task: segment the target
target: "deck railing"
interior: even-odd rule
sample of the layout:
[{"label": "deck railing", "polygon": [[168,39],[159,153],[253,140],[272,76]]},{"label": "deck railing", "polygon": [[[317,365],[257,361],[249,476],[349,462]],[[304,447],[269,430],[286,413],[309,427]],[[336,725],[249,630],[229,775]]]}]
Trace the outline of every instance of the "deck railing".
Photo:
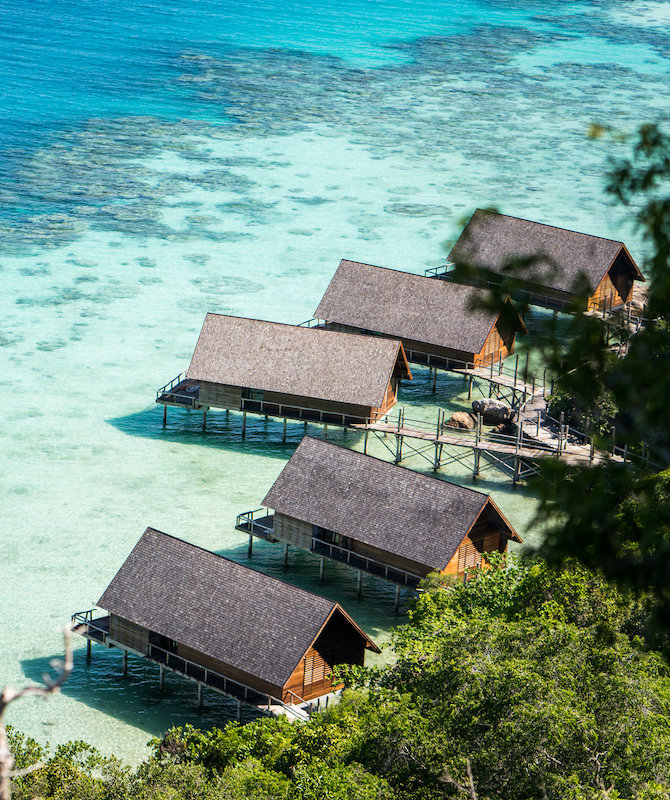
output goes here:
[{"label": "deck railing", "polygon": [[[258,707],[264,706],[269,714],[272,705],[276,705],[303,721],[311,715],[311,704],[288,689],[291,695],[299,702],[307,705],[307,709],[299,709],[269,694],[260,692],[253,688],[184,657],[153,644],[149,643],[149,653],[143,653],[123,643],[111,639],[107,627],[97,624],[92,616],[96,609],[89,610],[72,614],[72,622],[76,625],[83,625],[100,633],[102,638],[92,637],[95,641],[102,641],[137,654],[171,671],[184,676],[226,695]],[[88,631],[77,635],[86,636]]]},{"label": "deck railing", "polygon": [[249,533],[275,542],[274,534],[274,526],[266,524],[255,518],[262,513],[262,519],[275,518],[268,508],[260,508],[245,512],[237,515],[235,527]]},{"label": "deck railing", "polygon": [[341,562],[396,583],[414,588],[425,577],[400,568],[391,566],[381,561],[355,552],[347,548],[312,537],[312,552],[318,555],[322,555],[336,561]]}]

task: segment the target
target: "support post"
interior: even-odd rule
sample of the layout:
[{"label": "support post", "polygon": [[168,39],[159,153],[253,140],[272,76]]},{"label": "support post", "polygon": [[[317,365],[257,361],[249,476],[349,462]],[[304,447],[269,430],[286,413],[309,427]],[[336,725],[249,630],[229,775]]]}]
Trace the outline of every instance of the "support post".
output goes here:
[{"label": "support post", "polygon": [[203,708],[203,685],[202,683],[198,683],[198,690],[197,694],[198,700],[198,708],[201,709]]},{"label": "support post", "polygon": [[473,377],[472,375],[469,375],[468,388],[468,400],[471,400],[472,395]]},{"label": "support post", "polygon": [[477,417],[475,425],[475,445],[478,446],[480,441],[481,435],[481,414],[477,412]]},{"label": "support post", "polygon": [[287,438],[287,419],[288,418],[284,417],[283,422],[283,440],[282,438],[283,443],[285,443]]},{"label": "support post", "polygon": [[403,435],[397,432],[396,437],[396,453],[394,461],[396,465],[400,463],[402,459],[402,455]]},{"label": "support post", "polygon": [[167,406],[165,403],[163,406],[163,428],[167,427],[166,426],[167,420]]},{"label": "support post", "polygon": [[394,605],[394,609],[396,612],[399,610],[400,600],[400,585],[396,583],[395,598]]},{"label": "support post", "polygon": [[589,463],[589,465],[592,465],[594,460],[595,448],[594,441],[593,437],[591,437],[590,442]]},{"label": "support post", "polygon": [[517,384],[518,364],[519,358],[517,354],[515,362],[514,379],[514,387],[515,389]]},{"label": "support post", "polygon": [[539,438],[540,425],[541,417],[541,413],[540,409],[537,410],[536,431],[536,437]]},{"label": "support post", "polygon": [[304,423],[304,432],[306,435],[307,431],[308,423],[306,420]]},{"label": "support post", "polygon": [[362,570],[358,570],[357,585],[357,597],[360,598],[362,591]]},{"label": "support post", "polygon": [[433,469],[435,472],[439,469],[440,463],[439,455],[438,454],[440,445],[436,440],[435,445],[435,453]]},{"label": "support post", "polygon": [[520,462],[519,458],[515,456],[514,461],[514,468],[513,483],[515,486],[518,482],[519,478],[519,470]]},{"label": "support post", "polygon": [[159,687],[160,691],[164,691],[165,677],[165,671],[163,665],[159,665]]},{"label": "support post", "polygon": [[128,651],[124,649],[123,652],[122,669],[122,673],[125,678],[127,675],[128,652]]},{"label": "support post", "polygon": [[368,440],[369,434],[369,430],[366,429],[364,439],[364,444],[363,453],[367,455]]},{"label": "support post", "polygon": [[246,418],[247,412],[243,410],[242,431],[242,439],[246,438],[245,437],[246,431]]},{"label": "support post", "polygon": [[437,368],[435,367],[433,368],[432,369],[432,393],[436,393],[436,386]]},{"label": "support post", "polygon": [[516,447],[517,453],[521,446],[523,434],[523,421],[520,421],[517,427],[517,432]]},{"label": "support post", "polygon": [[324,442],[327,438],[327,434],[328,428],[327,422],[325,425],[324,423],[324,429],[323,436]]},{"label": "support post", "polygon": [[473,478],[478,477],[480,470],[480,459],[481,453],[479,449],[475,449],[473,452],[474,457]]},{"label": "support post", "polygon": [[239,698],[237,701],[236,718],[238,722],[241,722],[241,718],[242,702]]},{"label": "support post", "polygon": [[253,553],[253,538],[252,534],[249,535],[248,550],[248,557],[251,558]]},{"label": "support post", "polygon": [[324,562],[325,560],[323,556],[322,556],[320,560],[319,573],[319,580],[323,582],[324,576]]},{"label": "support post", "polygon": [[284,568],[288,568],[288,559],[289,547],[288,542],[286,545],[285,543],[284,554]]},{"label": "support post", "polygon": [[91,640],[87,638],[86,649],[86,655],[87,661],[91,661]]},{"label": "support post", "polygon": [[203,432],[207,431],[206,430],[207,411],[206,407],[204,410],[203,408],[202,428]]}]

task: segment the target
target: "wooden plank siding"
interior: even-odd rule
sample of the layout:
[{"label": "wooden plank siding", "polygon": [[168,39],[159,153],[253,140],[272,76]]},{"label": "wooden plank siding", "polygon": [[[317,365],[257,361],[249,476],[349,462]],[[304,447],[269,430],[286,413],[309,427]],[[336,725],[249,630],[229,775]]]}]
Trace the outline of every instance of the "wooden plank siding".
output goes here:
[{"label": "wooden plank siding", "polygon": [[[345,416],[347,422],[361,423],[370,418],[375,419],[385,414],[397,401],[397,393],[400,377],[395,373],[388,385],[382,405],[378,408],[351,404],[268,391],[263,392],[245,388],[201,381],[197,405],[202,407],[226,409],[238,411],[245,410],[257,413],[267,412],[274,416],[285,416],[291,418],[301,418],[300,410],[305,409],[333,415],[333,418],[323,420],[336,424]],[[272,406],[277,406],[275,414]],[[267,405],[261,407],[261,402]]]},{"label": "wooden plank siding", "polygon": [[274,516],[274,524],[273,533],[274,537],[282,541],[290,544],[294,544],[308,550],[311,549],[313,530],[313,525],[281,513],[276,512]]},{"label": "wooden plank siding", "polygon": [[262,694],[268,694],[278,698],[282,697],[282,687],[270,683],[246,671],[234,667],[182,644],[178,644],[176,654],[188,660],[256,690]]},{"label": "wooden plank siding", "polygon": [[[334,667],[339,664],[364,665],[365,640],[351,631],[351,627],[339,613],[334,613],[311,647],[306,651],[305,655],[285,686],[285,690],[291,690],[306,700],[321,696],[339,688],[339,685],[333,685],[330,676]],[[290,703],[287,692],[283,700]]]},{"label": "wooden plank siding", "polygon": [[116,643],[122,644],[132,649],[145,655],[148,655],[149,649],[149,632],[147,629],[135,624],[116,615],[110,613],[109,630],[109,639]]},{"label": "wooden plank siding", "polygon": [[242,394],[242,389],[238,387],[201,381],[198,398],[199,404],[203,406],[234,410],[238,410],[241,408]]},{"label": "wooden plank siding", "polygon": [[[486,339],[482,348],[478,353],[448,348],[416,340],[383,334],[337,323],[326,323],[329,329],[347,333],[366,334],[396,339],[400,338],[409,361],[422,364],[429,364],[446,368],[471,363],[477,365],[488,364],[501,358],[505,358],[514,351],[514,333],[503,330],[498,319]],[[386,413],[379,408],[380,413]]]}]

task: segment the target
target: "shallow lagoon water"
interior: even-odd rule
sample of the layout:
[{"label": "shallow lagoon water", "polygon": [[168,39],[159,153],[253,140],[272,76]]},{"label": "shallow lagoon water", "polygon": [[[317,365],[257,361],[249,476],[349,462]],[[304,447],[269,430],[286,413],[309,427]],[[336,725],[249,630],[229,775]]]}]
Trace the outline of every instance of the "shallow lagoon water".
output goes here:
[{"label": "shallow lagoon water", "polygon": [[[233,530],[236,513],[257,507],[302,436],[303,425],[289,423],[287,445],[280,444],[281,423],[250,419],[244,443],[239,414],[211,413],[203,436],[200,416],[169,409],[166,431],[153,400],[157,388],[186,367],[205,313],[214,311],[296,322],[310,317],[341,257],[420,272],[438,263],[473,207],[493,205],[513,214],[626,240],[640,262],[645,252],[626,215],[602,198],[603,164],[616,145],[586,140],[588,124],[612,122],[626,131],[667,113],[670,40],[652,2],[638,19],[617,3],[513,4],[488,1],[457,4],[347,1],[335,13],[299,4],[160,3],[6,3],[0,0],[4,60],[3,133],[0,143],[0,311],[2,315],[2,534],[0,538],[0,684],[36,679],[62,647],[57,629],[73,611],[91,607],[148,524],[246,563],[246,539]],[[129,680],[120,679],[120,653],[95,648],[90,666],[78,645],[75,672],[60,696],[47,702],[27,701],[11,709],[10,721],[44,742],[80,738],[129,759],[142,758],[145,740],[175,723],[220,724],[228,718],[229,704],[213,694],[200,714],[192,684],[171,676],[165,696],[158,694],[156,669],[132,658]],[[281,548],[258,543],[252,565],[340,601],[373,636],[384,642],[397,619],[392,613],[393,588],[366,576],[363,598],[357,601],[354,574],[329,563],[321,586],[316,558],[294,552],[284,573]],[[489,491],[528,542],[536,541],[534,499],[490,469],[474,483],[465,465],[444,468],[440,475]],[[428,419],[437,407],[465,407],[465,387],[461,379],[441,374],[433,396],[427,371],[419,368],[400,400]],[[361,448],[358,436],[329,430],[329,438]],[[384,446],[371,440],[370,452],[385,458]],[[429,466],[411,458],[407,467]]]}]

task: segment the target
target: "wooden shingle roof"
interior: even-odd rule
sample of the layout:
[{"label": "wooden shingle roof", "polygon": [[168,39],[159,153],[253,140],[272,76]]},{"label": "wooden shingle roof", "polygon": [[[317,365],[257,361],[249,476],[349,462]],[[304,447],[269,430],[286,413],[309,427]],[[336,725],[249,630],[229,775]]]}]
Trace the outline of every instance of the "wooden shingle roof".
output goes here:
[{"label": "wooden shingle roof", "polygon": [[497,314],[491,311],[470,308],[471,301],[480,293],[479,289],[395,270],[342,259],[315,313],[315,317],[332,322],[379,332],[388,335],[461,351],[479,353],[497,318]]},{"label": "wooden shingle roof", "polygon": [[464,262],[500,274],[506,262],[515,257],[539,257],[532,270],[541,276],[541,281],[533,277],[531,281],[560,291],[571,292],[577,278],[582,274],[588,279],[592,290],[596,288],[622,250],[629,270],[636,279],[644,280],[643,276],[622,242],[611,240],[484,210],[477,209],[449,254],[449,260]]},{"label": "wooden shingle roof", "polygon": [[377,408],[381,406],[396,363],[400,359],[406,376],[411,378],[402,346],[399,341],[374,339],[361,335],[356,336],[330,331],[252,319],[207,313],[187,374],[189,378],[216,383]]},{"label": "wooden shingle roof", "polygon": [[337,603],[250,569],[223,557],[148,527],[98,602],[98,607],[279,687],[283,686],[334,610],[339,610],[363,637],[368,639]]},{"label": "wooden shingle roof", "polygon": [[488,505],[499,518],[511,539],[521,540],[486,494],[418,473],[342,447],[305,436],[262,503],[277,511],[421,564],[431,569],[444,569],[465,536]]}]

